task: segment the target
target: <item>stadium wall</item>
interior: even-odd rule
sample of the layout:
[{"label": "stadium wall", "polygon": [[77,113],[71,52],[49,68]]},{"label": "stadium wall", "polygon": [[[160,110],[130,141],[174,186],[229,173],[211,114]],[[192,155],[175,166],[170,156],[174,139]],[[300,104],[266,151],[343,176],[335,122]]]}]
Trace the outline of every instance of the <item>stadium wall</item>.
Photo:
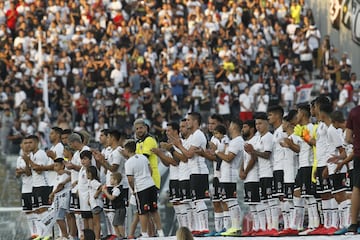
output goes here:
[{"label": "stadium wall", "polygon": [[343,52],[348,52],[350,58],[352,62],[352,71],[357,73],[358,79],[360,78],[360,4],[360,0],[308,0],[309,7],[312,9],[316,25],[322,33],[322,38],[326,35],[330,35],[331,44],[338,50],[334,55],[339,61]]}]

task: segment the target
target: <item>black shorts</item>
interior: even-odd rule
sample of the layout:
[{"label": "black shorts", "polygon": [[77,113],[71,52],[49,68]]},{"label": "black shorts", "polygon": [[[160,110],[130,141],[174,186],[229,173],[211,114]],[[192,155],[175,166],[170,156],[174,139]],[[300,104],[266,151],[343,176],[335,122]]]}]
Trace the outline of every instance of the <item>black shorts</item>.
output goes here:
[{"label": "black shorts", "polygon": [[244,194],[245,194],[244,198],[244,202],[249,205],[254,204],[256,204],[260,202],[260,198],[259,189],[260,187],[259,182],[246,182],[248,183],[244,183],[244,190],[245,188]]},{"label": "black shorts", "polygon": [[179,181],[177,180],[170,180],[169,183],[169,201],[171,202],[175,202],[180,201],[181,197],[180,194],[180,190]]},{"label": "black shorts", "polygon": [[259,181],[260,187],[260,200],[262,201],[272,199],[272,192],[273,178],[269,177],[267,178],[260,178],[260,183]]},{"label": "black shorts", "polygon": [[337,174],[333,174],[329,176],[330,181],[332,188],[332,194],[335,194],[340,192],[345,191],[347,190],[346,181],[346,173],[339,173]]},{"label": "black shorts", "polygon": [[31,193],[22,193],[22,208],[24,212],[28,212],[32,211],[32,206],[33,198],[32,200],[33,194]]},{"label": "black shorts", "polygon": [[359,188],[360,188],[360,156],[354,156],[353,161],[354,165],[353,174],[353,179],[352,177],[353,182],[353,186]]},{"label": "black shorts", "polygon": [[319,167],[317,168],[316,177],[316,192],[320,194],[330,193],[332,188],[331,189],[330,179],[328,178],[323,178],[322,173],[326,167]]},{"label": "black shorts", "polygon": [[214,177],[213,180],[213,185],[214,193],[212,195],[212,201],[214,202],[218,202],[222,200],[221,188],[219,179],[218,177]]},{"label": "black shorts", "polygon": [[93,215],[91,211],[81,211],[81,217],[84,219],[88,219],[93,218]]},{"label": "black shorts", "polygon": [[120,209],[115,209],[115,213],[113,221],[113,226],[125,226],[126,212],[126,208],[118,208]]},{"label": "black shorts", "polygon": [[122,200],[122,201],[120,206],[123,207],[127,207],[129,204],[129,188],[122,188],[120,195],[120,197]]},{"label": "black shorts", "polygon": [[73,211],[78,211],[80,209],[79,198],[77,194],[75,193],[71,193],[70,198],[70,210]]},{"label": "black shorts", "polygon": [[351,169],[352,170],[348,170],[346,177],[347,177],[346,181],[347,189],[348,191],[352,191],[353,183],[353,170]]},{"label": "black shorts", "polygon": [[273,172],[273,190],[272,188],[273,193],[272,195],[276,197],[283,196],[284,196],[284,174],[283,170],[278,170]]},{"label": "black shorts", "polygon": [[236,183],[220,183],[221,193],[223,201],[230,200],[238,199],[237,198],[237,188]]},{"label": "black shorts", "polygon": [[50,207],[51,204],[49,202],[49,196],[52,190],[52,187],[48,186],[42,186],[40,187],[33,187],[32,191],[33,193],[33,200],[32,205],[33,209],[45,207]]},{"label": "black shorts", "polygon": [[198,200],[210,198],[209,189],[208,174],[193,174],[191,175],[190,176],[190,186],[191,196],[193,201]]},{"label": "black shorts", "polygon": [[[103,199],[103,209],[107,211],[114,211],[113,207],[112,206],[111,200],[106,197],[104,198]],[[113,187],[111,186],[107,186],[107,190],[109,194],[110,193],[111,194]]]},{"label": "black shorts", "polygon": [[297,184],[300,184],[300,189],[302,198],[303,197],[307,197],[314,196],[315,194],[315,186],[312,182],[311,175],[312,177],[312,167],[301,167],[298,171],[298,173],[296,177],[296,180],[299,182],[296,182],[297,188],[299,188],[299,185]]},{"label": "black shorts", "polygon": [[180,192],[181,196],[181,201],[184,202],[190,202],[191,200],[190,184],[190,180],[181,180],[183,181],[179,181]]},{"label": "black shorts", "polygon": [[295,183],[284,183],[284,199],[287,200],[291,200],[293,199],[293,195],[294,191]]},{"label": "black shorts", "polygon": [[154,186],[152,186],[142,191],[135,193],[135,197],[137,206],[138,214],[141,215],[145,214],[149,212],[153,212],[157,210],[158,208],[157,204],[158,198],[158,189]]}]

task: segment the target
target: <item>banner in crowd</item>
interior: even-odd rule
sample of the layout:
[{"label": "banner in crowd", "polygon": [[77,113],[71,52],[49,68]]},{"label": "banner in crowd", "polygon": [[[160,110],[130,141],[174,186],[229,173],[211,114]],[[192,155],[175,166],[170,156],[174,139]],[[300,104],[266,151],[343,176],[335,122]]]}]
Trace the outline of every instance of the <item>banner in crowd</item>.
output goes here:
[{"label": "banner in crowd", "polygon": [[351,26],[352,38],[353,40],[356,44],[360,45],[360,0],[352,0],[352,11]]},{"label": "banner in crowd", "polygon": [[345,0],[343,1],[342,10],[342,21],[343,25],[348,29],[351,29],[351,24],[352,6],[352,1],[350,0]]},{"label": "banner in crowd", "polygon": [[340,21],[342,6],[342,0],[330,0],[329,3],[329,13],[330,21],[332,25],[332,27],[338,30],[340,29]]},{"label": "banner in crowd", "polygon": [[302,103],[309,103],[311,100],[311,93],[313,86],[313,84],[306,84],[298,86],[296,90],[297,90],[297,100],[296,102],[297,104]]}]

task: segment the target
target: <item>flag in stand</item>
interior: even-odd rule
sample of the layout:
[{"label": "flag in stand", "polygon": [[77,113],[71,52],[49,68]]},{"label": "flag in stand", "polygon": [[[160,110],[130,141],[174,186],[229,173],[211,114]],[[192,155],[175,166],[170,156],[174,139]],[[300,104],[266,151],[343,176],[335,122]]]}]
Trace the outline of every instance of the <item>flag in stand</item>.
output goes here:
[{"label": "flag in stand", "polygon": [[296,104],[309,102],[311,101],[311,93],[313,86],[313,84],[304,84],[302,85],[301,85],[296,88],[297,92],[297,99]]}]

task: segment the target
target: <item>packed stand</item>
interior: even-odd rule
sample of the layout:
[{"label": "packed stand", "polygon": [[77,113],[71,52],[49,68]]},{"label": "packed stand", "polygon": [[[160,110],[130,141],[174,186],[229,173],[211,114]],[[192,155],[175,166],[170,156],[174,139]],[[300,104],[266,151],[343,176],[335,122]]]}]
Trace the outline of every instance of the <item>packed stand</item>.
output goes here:
[{"label": "packed stand", "polygon": [[[0,1],[2,11],[0,76],[2,80],[0,97],[2,101],[1,144],[3,153],[10,151],[28,153],[20,156],[18,175],[29,176],[29,169],[38,179],[32,193],[40,196],[42,201],[28,205],[36,208],[35,212],[28,209],[28,223],[38,222],[57,193],[71,189],[72,206],[61,206],[57,219],[63,238],[75,238],[81,234],[74,229],[92,228],[98,240],[100,233],[112,233],[125,238],[125,232],[132,235],[135,228],[125,231],[123,210],[128,203],[122,195],[119,205],[110,206],[108,201],[99,201],[99,195],[104,194],[109,201],[137,188],[149,195],[154,204],[137,210],[143,236],[164,236],[157,210],[156,190],[160,188],[160,177],[157,167],[157,157],[170,166],[176,165],[183,175],[172,175],[179,185],[174,191],[182,190],[181,202],[176,193],[172,199],[179,226],[189,227],[195,235],[237,236],[242,234],[240,212],[236,194],[236,187],[238,174],[245,182],[256,157],[259,170],[253,169],[247,191],[254,197],[246,196],[256,224],[247,235],[297,235],[303,226],[304,205],[310,206],[308,233],[322,226],[323,234],[349,226],[349,197],[342,194],[345,188],[337,189],[340,197],[323,196],[324,205],[333,209],[341,202],[342,223],[330,222],[330,211],[326,217],[319,216],[308,171],[313,165],[313,150],[307,145],[310,140],[318,141],[317,137],[308,137],[315,131],[310,123],[309,105],[299,105],[296,120],[292,111],[301,100],[296,91],[310,81],[319,81],[321,94],[330,98],[332,103],[318,102],[321,107],[312,117],[329,125],[329,117],[334,107],[345,119],[351,108],[358,104],[359,81],[351,70],[351,61],[345,52],[338,62],[334,57],[336,50],[328,36],[322,37],[314,21],[312,11],[305,1],[185,1],[177,0],[171,3],[164,1],[48,1],[30,0],[16,2]],[[279,186],[273,197],[271,186],[273,179],[282,184],[285,179],[280,157],[276,166],[269,165],[269,160],[283,148],[290,148],[288,155],[301,155],[305,170],[301,170],[305,189],[294,189],[295,175],[288,176],[289,199],[281,200],[285,190]],[[215,231],[209,230],[206,200],[210,197],[208,180],[209,172],[205,159],[214,161],[214,176],[220,180],[212,197],[215,214]],[[285,112],[287,124],[275,139],[286,138],[299,123],[295,147],[286,142],[272,146],[273,137],[268,128],[269,123],[276,130],[282,123]],[[147,157],[152,171],[137,168],[132,162],[136,157],[146,166],[143,155]],[[141,172],[148,179],[138,187],[131,181]],[[57,182],[49,183],[41,177],[46,170],[56,176]],[[41,150],[55,146],[60,142],[64,149],[55,154]],[[51,158],[53,163],[45,166],[32,156],[36,153],[41,154],[40,159]],[[286,218],[287,228],[279,229],[280,210]],[[96,142],[104,149],[101,153],[88,146]],[[148,218],[154,219],[152,232],[147,232]],[[135,133],[138,143],[123,140]],[[99,229],[106,215],[108,230]],[[27,182],[23,194],[32,194]],[[209,134],[205,135],[201,130],[207,125]],[[294,204],[297,212],[289,212]],[[69,138],[57,139],[67,133]],[[256,196],[260,186],[263,194]],[[245,124],[249,132],[243,134]],[[305,142],[303,131],[308,131]],[[90,204],[85,200],[91,194]],[[69,225],[64,227],[65,216]],[[206,150],[208,139],[211,147]],[[328,195],[329,189],[321,189]],[[79,206],[74,200],[79,197]],[[7,140],[11,140],[10,150]],[[149,133],[155,136],[148,139]]]}]

